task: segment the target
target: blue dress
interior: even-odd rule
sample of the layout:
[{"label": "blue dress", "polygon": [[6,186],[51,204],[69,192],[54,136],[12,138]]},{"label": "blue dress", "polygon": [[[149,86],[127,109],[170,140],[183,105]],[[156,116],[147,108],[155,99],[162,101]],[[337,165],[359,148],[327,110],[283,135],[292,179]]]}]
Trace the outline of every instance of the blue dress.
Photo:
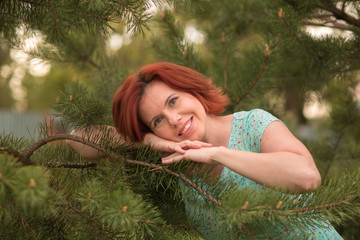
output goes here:
[{"label": "blue dress", "polygon": [[[260,152],[261,137],[267,126],[271,123],[279,120],[268,112],[258,109],[253,109],[255,110],[238,112],[233,114],[233,120],[231,134],[228,146],[230,149],[256,152]],[[211,210],[207,209],[207,205],[203,197],[196,192],[196,191],[180,181],[181,190],[185,200],[185,206],[186,212],[190,220],[194,220],[199,226],[199,231],[205,239],[217,240],[230,239],[232,238],[227,234],[226,227],[218,225],[217,214]],[[284,225],[276,225],[262,232],[261,235],[253,236],[257,239],[342,239],[330,223],[326,220],[320,223],[321,227],[308,227],[308,229],[301,229],[289,232]],[[255,191],[263,191],[267,188],[225,167],[221,174],[220,181],[230,181],[232,185],[240,188],[249,187]],[[199,207],[195,210],[193,201],[197,201]],[[204,182],[201,186],[207,186]]]}]

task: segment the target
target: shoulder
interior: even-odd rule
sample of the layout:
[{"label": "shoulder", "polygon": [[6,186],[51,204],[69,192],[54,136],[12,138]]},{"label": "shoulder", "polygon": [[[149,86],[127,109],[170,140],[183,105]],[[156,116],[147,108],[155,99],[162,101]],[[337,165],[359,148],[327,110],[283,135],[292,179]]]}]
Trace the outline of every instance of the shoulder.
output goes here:
[{"label": "shoulder", "polygon": [[243,111],[234,113],[233,116],[232,134],[228,145],[232,147],[231,148],[235,147],[238,149],[246,150],[254,152],[260,152],[261,139],[263,134],[265,130],[270,124],[280,120],[268,112],[264,110],[260,109],[253,109],[249,111]]},{"label": "shoulder", "polygon": [[277,121],[278,121],[282,122],[276,117],[270,113],[264,110],[260,109],[253,109],[249,111],[240,112],[240,118],[242,118],[243,122],[247,129],[249,129],[253,128],[265,130],[266,127],[271,123]]}]

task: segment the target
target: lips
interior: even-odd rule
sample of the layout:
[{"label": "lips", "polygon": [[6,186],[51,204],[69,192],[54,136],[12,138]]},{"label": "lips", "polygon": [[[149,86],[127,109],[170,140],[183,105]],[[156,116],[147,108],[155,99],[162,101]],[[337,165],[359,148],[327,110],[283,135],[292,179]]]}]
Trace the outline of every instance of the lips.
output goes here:
[{"label": "lips", "polygon": [[179,131],[178,137],[179,136],[183,136],[188,134],[191,130],[193,126],[193,117],[191,117],[184,125]]}]

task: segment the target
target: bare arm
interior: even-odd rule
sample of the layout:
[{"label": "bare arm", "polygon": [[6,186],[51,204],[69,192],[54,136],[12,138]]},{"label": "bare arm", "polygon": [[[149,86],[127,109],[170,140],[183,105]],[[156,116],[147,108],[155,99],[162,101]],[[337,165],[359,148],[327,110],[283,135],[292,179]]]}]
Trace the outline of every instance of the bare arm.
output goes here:
[{"label": "bare arm", "polygon": [[[124,142],[122,138],[116,131],[114,127],[110,126],[92,126],[90,127],[72,131],[70,135],[78,136],[95,143],[100,143],[102,137],[108,136],[109,137],[114,138],[115,142],[120,142],[118,143]],[[102,158],[106,157],[106,153],[100,151],[84,144],[70,140],[66,140],[66,142],[70,147],[84,158],[92,162],[96,163]]]},{"label": "bare arm", "polygon": [[[151,133],[146,134],[142,143],[138,142],[131,144],[135,147],[143,145],[148,145],[154,149],[159,151],[166,152],[177,152],[181,154],[185,153],[184,149],[188,149],[192,148],[197,149],[203,147],[208,147],[212,146],[211,144],[198,141],[192,141],[174,142],[163,139],[158,137]],[[113,138],[117,144],[125,143],[125,142],[121,135],[117,132],[115,128],[111,126],[92,126],[90,127],[72,131],[71,134],[72,135],[81,137],[95,143],[99,143],[103,137],[107,136]],[[70,147],[84,158],[90,161],[96,163],[102,158],[106,157],[106,153],[98,151],[98,150],[84,144],[70,140],[65,141]]]},{"label": "bare arm", "polygon": [[211,164],[221,164],[242,175],[257,182],[274,188],[279,187],[285,188],[290,192],[302,192],[306,190],[315,189],[320,185],[321,179],[320,175],[311,155],[305,146],[296,138],[292,134],[281,122],[273,122],[266,128],[261,141],[261,152],[259,153],[235,150],[229,149],[225,147],[217,147],[188,150],[183,156],[173,154],[163,159],[163,164],[169,164],[184,159]]}]

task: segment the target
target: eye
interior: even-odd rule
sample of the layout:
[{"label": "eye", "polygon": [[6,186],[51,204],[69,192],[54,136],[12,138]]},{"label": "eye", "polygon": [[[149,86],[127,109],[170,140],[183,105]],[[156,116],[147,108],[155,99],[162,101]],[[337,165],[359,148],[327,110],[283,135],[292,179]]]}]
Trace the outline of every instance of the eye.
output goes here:
[{"label": "eye", "polygon": [[175,104],[178,99],[178,97],[176,97],[172,98],[169,102],[169,105],[172,106]]},{"label": "eye", "polygon": [[154,120],[153,125],[154,123],[154,127],[156,127],[160,124],[163,119],[163,117],[158,117]]}]

